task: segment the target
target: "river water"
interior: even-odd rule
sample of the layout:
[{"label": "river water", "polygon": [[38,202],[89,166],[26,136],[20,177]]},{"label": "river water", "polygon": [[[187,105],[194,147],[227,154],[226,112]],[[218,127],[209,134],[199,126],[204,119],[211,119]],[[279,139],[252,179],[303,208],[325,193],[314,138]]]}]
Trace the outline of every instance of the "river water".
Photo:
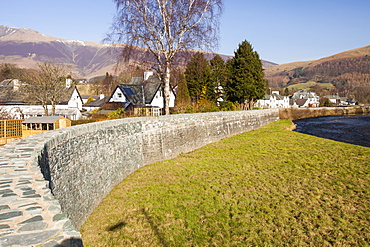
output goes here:
[{"label": "river water", "polygon": [[339,116],[328,116],[312,118],[297,120],[293,122],[298,126],[295,130],[297,132],[308,134],[337,141],[368,147],[370,147],[370,115],[341,115]]}]

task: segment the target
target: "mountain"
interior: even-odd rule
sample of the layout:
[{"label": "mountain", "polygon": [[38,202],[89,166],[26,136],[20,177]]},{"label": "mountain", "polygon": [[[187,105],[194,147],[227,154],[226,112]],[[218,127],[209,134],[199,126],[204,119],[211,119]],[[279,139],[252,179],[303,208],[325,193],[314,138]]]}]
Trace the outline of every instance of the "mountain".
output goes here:
[{"label": "mountain", "polygon": [[69,67],[74,77],[79,78],[90,78],[95,76],[113,72],[116,61],[115,57],[110,46],[106,44],[73,40],[67,40],[49,36],[30,29],[17,28],[13,28],[5,26],[0,26],[0,63],[13,63],[25,68],[35,68],[37,63],[41,61],[50,61],[58,63],[62,63]]},{"label": "mountain", "polygon": [[[101,43],[62,39],[46,35],[30,29],[20,28],[14,28],[2,25],[0,28],[0,63],[11,63],[16,64],[23,68],[36,68],[37,62],[46,61],[50,61],[58,63],[62,63],[69,67],[74,78],[90,78],[103,75],[107,72],[114,74],[114,70],[117,60],[113,46]],[[263,68],[267,68],[277,65],[271,62],[262,60]],[[226,60],[232,56],[220,55]]]},{"label": "mountain", "polygon": [[366,84],[370,84],[370,45],[367,46],[347,51],[326,57],[317,60],[296,62],[274,66],[266,69],[265,71],[266,79],[269,79],[270,86],[277,87],[284,87],[288,85],[307,82],[312,80],[318,82],[331,83],[346,80],[351,83]]},{"label": "mountain", "polygon": [[279,65],[271,67],[265,70],[265,77],[269,82],[270,87],[275,88],[283,88],[296,89],[301,88],[301,84],[310,85],[320,92],[320,87],[329,89],[322,93],[333,94],[337,94],[347,97],[355,97],[364,103],[370,102],[370,45],[347,51],[316,60],[310,61],[297,62]]}]

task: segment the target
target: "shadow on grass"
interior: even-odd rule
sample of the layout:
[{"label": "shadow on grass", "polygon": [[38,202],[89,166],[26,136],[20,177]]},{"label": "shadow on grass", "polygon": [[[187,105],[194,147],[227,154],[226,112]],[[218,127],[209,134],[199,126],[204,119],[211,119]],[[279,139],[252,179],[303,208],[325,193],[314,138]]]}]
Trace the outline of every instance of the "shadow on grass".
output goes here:
[{"label": "shadow on grass", "polygon": [[163,233],[161,233],[156,225],[155,225],[153,220],[151,216],[149,216],[148,212],[143,208],[142,207],[141,211],[150,225],[152,229],[157,237],[160,243],[165,247],[169,246],[169,245],[166,241],[164,236]]},{"label": "shadow on grass", "polygon": [[125,222],[120,222],[116,224],[107,228],[108,231],[114,231],[122,228],[128,224]]}]

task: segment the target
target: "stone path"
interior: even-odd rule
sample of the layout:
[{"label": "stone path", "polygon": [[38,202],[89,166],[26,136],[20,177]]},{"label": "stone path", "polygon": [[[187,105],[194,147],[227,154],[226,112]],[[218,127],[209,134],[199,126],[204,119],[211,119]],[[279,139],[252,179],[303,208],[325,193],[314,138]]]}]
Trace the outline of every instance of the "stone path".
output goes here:
[{"label": "stone path", "polygon": [[0,152],[0,247],[15,246],[72,246],[73,242],[80,241],[82,246],[80,233],[77,232],[66,215],[62,213],[59,203],[53,196],[50,191],[48,182],[44,179],[37,164],[37,157],[31,157],[34,153],[37,143],[27,143],[27,145],[33,145],[33,147],[25,147],[20,140],[1,147]]}]

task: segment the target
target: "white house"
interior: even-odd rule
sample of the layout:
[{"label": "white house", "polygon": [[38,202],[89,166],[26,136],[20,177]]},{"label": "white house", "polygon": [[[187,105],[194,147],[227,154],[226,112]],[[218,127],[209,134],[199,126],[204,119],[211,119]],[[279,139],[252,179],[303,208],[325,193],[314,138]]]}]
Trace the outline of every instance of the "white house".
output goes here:
[{"label": "white house", "polygon": [[[27,102],[24,92],[20,91],[18,83],[13,85],[4,85],[0,86],[0,103],[5,111],[6,110],[16,118],[25,118],[37,116],[44,116],[45,114],[42,105],[29,104],[32,102]],[[67,118],[71,120],[79,120],[82,116],[80,112],[82,109],[83,102],[81,96],[78,91],[76,87],[72,87],[67,80],[66,87],[62,89],[60,93],[63,95],[60,103],[54,107],[56,108],[55,116],[62,116]],[[48,109],[51,109],[51,105],[48,105]]]},{"label": "white house", "polygon": [[314,92],[310,92],[306,90],[302,90],[295,92],[292,97],[292,100],[295,101],[293,102],[299,106],[297,107],[318,107],[320,103],[320,101],[319,103],[320,97]]},{"label": "white house", "polygon": [[[161,82],[158,76],[150,73],[145,73],[144,77],[133,77],[129,84],[121,84],[117,86],[109,98],[108,102],[131,103],[137,107],[141,107],[158,108],[162,109],[164,106],[163,99],[164,99],[162,91]],[[175,103],[175,96],[172,90],[170,92],[170,102],[169,107],[174,107]]]},{"label": "white house", "polygon": [[283,96],[279,94],[279,91],[272,91],[271,95],[264,95],[266,96],[262,99],[258,100],[255,104],[256,107],[265,108],[263,109],[278,108],[289,108],[290,106],[289,101],[289,97],[287,96]]},{"label": "white house", "polygon": [[[79,92],[76,87],[73,87],[73,90],[69,90],[69,92],[67,92],[65,100],[67,100],[67,105],[69,109],[73,109],[77,108],[78,110],[82,110],[83,101],[81,96]],[[65,102],[63,102],[59,105],[65,105]]]}]

